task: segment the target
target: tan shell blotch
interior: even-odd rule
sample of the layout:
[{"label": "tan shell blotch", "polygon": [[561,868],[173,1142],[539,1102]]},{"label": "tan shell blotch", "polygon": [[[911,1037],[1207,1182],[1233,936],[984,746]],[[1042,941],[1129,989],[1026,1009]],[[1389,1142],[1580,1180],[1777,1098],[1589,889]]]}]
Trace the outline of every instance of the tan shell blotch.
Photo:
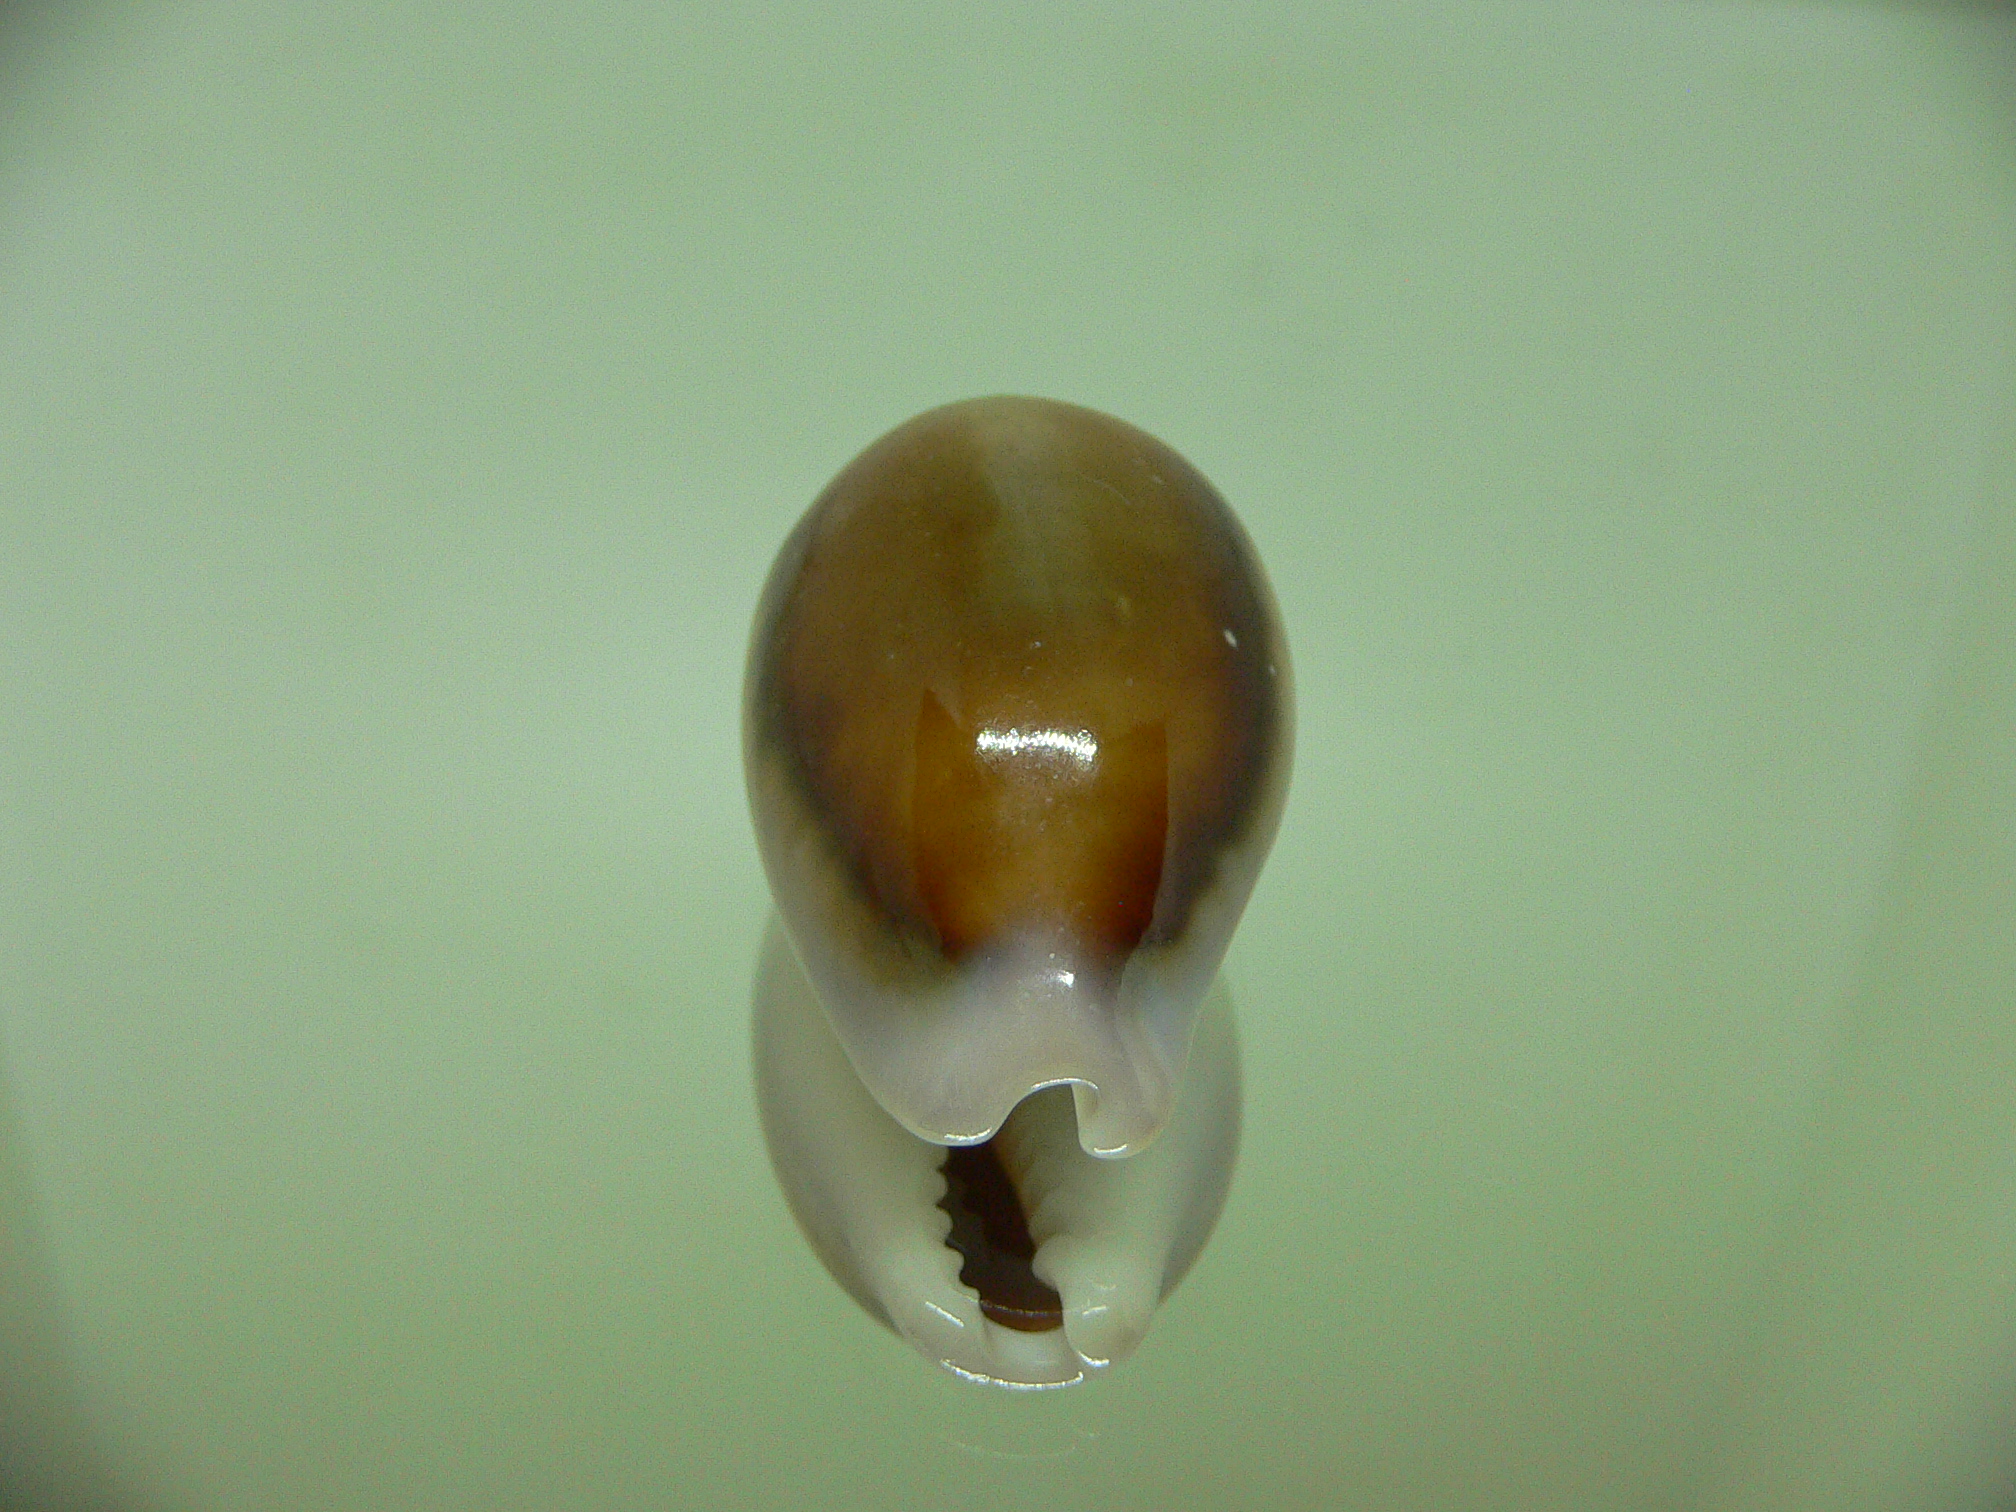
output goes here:
[{"label": "tan shell blotch", "polygon": [[[1285,646],[1262,570],[1239,524],[1207,481],[1172,450],[1134,427],[1085,408],[1025,397],[954,403],[912,419],[868,448],[823,491],[783,549],[763,596],[751,651],[745,733],[758,835],[788,931],[858,1070],[892,1114],[927,1137],[962,1141],[991,1132],[1020,1094],[976,1065],[990,1053],[963,1030],[939,1049],[943,1075],[913,1054],[878,1055],[872,1042],[900,1029],[903,1012],[980,1023],[990,1000],[1018,1075],[1077,1082],[1092,1097],[1141,1095],[1128,1144],[1153,1136],[1181,1071],[1181,1046],[1279,815],[1286,775],[1290,704]],[[1178,1023],[1129,1048],[1125,1027],[1057,1028],[1066,1008],[1119,1021],[1157,1007],[1122,984],[1135,957],[1182,951],[1200,906],[1218,896],[1203,972],[1163,970],[1153,996],[1179,979]],[[1112,1055],[1138,1064],[1122,1075],[1090,1045],[1100,1038]],[[913,1087],[888,1097],[897,1061]]]}]

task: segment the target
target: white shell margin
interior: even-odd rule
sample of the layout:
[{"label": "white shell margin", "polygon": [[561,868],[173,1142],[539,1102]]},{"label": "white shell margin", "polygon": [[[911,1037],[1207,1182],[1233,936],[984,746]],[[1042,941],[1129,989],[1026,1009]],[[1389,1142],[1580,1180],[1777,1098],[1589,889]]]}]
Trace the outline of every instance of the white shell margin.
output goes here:
[{"label": "white shell margin", "polygon": [[775,917],[767,928],[754,991],[752,1056],[759,1109],[776,1174],[795,1217],[827,1268],[858,1301],[934,1362],[967,1379],[1022,1390],[1071,1385],[1131,1354],[1146,1333],[1155,1308],[1194,1262],[1222,1207],[1236,1158],[1242,1098],[1230,995],[1219,982],[1205,999],[1172,1113],[1153,1147],[1124,1158],[1098,1158],[1081,1148],[1073,1099],[1057,1086],[1024,1099],[1001,1127],[999,1149],[1021,1196],[1037,1251],[1032,1267],[1062,1298],[1065,1326],[1045,1333],[1018,1332],[984,1318],[976,1294],[958,1280],[963,1258],[945,1243],[951,1220],[942,1209],[944,1146],[914,1136],[879,1106],[856,1074]]}]

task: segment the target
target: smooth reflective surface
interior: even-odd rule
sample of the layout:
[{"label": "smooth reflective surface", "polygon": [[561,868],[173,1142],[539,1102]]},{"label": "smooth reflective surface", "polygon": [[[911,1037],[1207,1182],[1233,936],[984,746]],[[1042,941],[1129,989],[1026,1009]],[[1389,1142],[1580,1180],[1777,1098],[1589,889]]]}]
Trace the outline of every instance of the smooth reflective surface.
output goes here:
[{"label": "smooth reflective surface", "polygon": [[1287,792],[1292,704],[1287,650],[1263,571],[1242,528],[1210,484],[1169,447],[1115,418],[1052,400],[1005,397],[951,404],[912,419],[869,447],[823,491],[781,549],[755,617],[745,705],[745,762],[756,831],[785,925],[852,1061],[877,1101],[914,1134],[943,1143],[987,1138],[1022,1098],[1042,1086],[1073,1083],[1085,1150],[1119,1157],[1148,1147],[1171,1115],[1196,1015],[1273,837]]},{"label": "smooth reflective surface", "polygon": [[756,985],[754,1066],[771,1156],[800,1224],[836,1279],[927,1357],[966,1380],[1030,1390],[1075,1383],[1133,1353],[1155,1308],[1189,1266],[1221,1207],[1236,1152],[1240,1095],[1228,1000],[1192,1045],[1226,942],[1272,839],[1287,789],[1291,700],[1286,647],[1266,580],[1245,533],[1211,485],[1165,445],[1113,417],[1047,399],[1000,397],[951,404],[914,418],[869,447],[821,493],[782,548],[755,616],[744,715],[746,773],[757,835],[780,910]]}]

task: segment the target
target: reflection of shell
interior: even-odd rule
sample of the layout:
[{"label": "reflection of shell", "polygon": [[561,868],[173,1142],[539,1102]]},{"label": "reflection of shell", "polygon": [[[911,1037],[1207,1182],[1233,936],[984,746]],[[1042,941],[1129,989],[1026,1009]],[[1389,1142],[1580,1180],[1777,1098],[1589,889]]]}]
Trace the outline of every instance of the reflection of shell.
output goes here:
[{"label": "reflection of shell", "polygon": [[[1207,992],[1275,831],[1288,783],[1292,698],[1285,642],[1261,567],[1235,518],[1200,474],[1150,436],[1096,412],[1042,400],[996,397],[928,411],[872,445],[824,490],[779,552],[756,616],[744,708],[745,765],[757,837],[781,918],[757,1002],[757,1062],[774,1157],[798,1215],[831,1268],[863,1302],[952,1368],[1002,1381],[1055,1384],[1125,1353],[1210,1227],[1229,1171],[1238,1107],[1229,1022],[1199,1028]],[[1166,1156],[1150,1147],[1181,1128]]]},{"label": "reflection of shell", "polygon": [[1221,984],[1206,998],[1174,1116],[1152,1149],[1123,1160],[1098,1160],[1078,1147],[1070,1098],[1056,1087],[1025,1099],[989,1145],[1014,1184],[1035,1252],[1027,1268],[1061,1315],[1061,1328],[1018,1318],[961,1279],[986,1263],[948,1244],[956,1222],[978,1223],[945,1210],[947,1158],[965,1154],[909,1135],[877,1105],[855,1075],[775,919],[767,930],[753,1002],[753,1057],[760,1110],[775,1170],[796,1217],[827,1268],[855,1298],[927,1356],[968,1379],[1029,1388],[1071,1384],[1129,1355],[1145,1333],[1156,1306],[1188,1270],[1215,1222],[1233,1171],[1239,1132],[1240,1086],[1231,1003]]},{"label": "reflection of shell", "polygon": [[1169,1115],[1196,1016],[1277,826],[1287,781],[1292,704],[1286,647],[1262,570],[1236,519],[1204,478],[1154,438],[1101,414],[1045,400],[996,398],[922,414],[871,446],[824,490],[781,550],[758,609],[745,700],[745,766],[760,848],[785,927],[850,1059],[878,1102],[914,1134],[948,1144],[984,1140],[1034,1087],[1073,1082],[1084,1147],[1115,1156],[1144,1148]]}]

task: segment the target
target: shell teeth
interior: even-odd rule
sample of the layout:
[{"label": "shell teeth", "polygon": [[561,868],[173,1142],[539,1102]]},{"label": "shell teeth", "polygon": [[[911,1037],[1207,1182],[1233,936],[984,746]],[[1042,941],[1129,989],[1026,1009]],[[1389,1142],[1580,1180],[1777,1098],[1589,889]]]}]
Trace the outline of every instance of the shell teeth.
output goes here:
[{"label": "shell teeth", "polygon": [[1020,1105],[1001,1131],[999,1147],[1022,1202],[1037,1253],[1032,1265],[1037,1275],[1057,1290],[1064,1305],[1066,1337],[1087,1368],[1096,1371],[1130,1355],[1144,1337],[1162,1289],[1159,1256],[1145,1254],[1139,1237],[1129,1233],[1123,1221],[1129,1189],[1153,1172],[1155,1162],[1142,1156],[1116,1162],[1095,1158],[1081,1150],[1069,1088],[1056,1087],[1035,1094]]},{"label": "shell teeth", "polygon": [[968,1380],[1018,1389],[1041,1389],[1072,1384],[1084,1378],[1085,1366],[1072,1351],[1065,1331],[1029,1335],[997,1326],[982,1315],[977,1294],[960,1280],[964,1257],[947,1243],[953,1220],[938,1204],[948,1186],[943,1171],[943,1147],[912,1139],[907,1164],[915,1176],[913,1219],[907,1233],[874,1258],[874,1291],[888,1309],[891,1324],[908,1343],[949,1371]]},{"label": "shell teeth", "polygon": [[983,1317],[976,1294],[957,1280],[958,1255],[940,1244],[938,1249],[951,1263],[917,1254],[913,1264],[886,1269],[883,1296],[905,1298],[903,1311],[891,1319],[907,1342],[954,1374],[978,1382],[1032,1389],[1073,1384],[1084,1377],[1085,1367],[1072,1350],[1064,1330],[1031,1335],[1000,1327]]}]

